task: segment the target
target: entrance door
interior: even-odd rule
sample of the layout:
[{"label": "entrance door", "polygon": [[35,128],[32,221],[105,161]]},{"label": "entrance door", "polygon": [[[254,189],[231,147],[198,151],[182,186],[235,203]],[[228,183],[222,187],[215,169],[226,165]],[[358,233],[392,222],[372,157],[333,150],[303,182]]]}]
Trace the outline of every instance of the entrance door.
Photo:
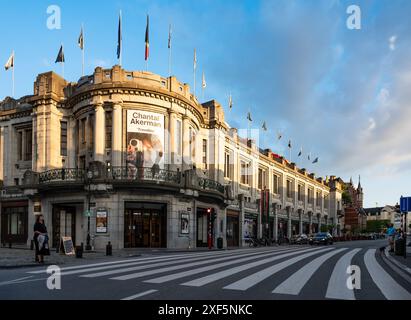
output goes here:
[{"label": "entrance door", "polygon": [[13,243],[26,243],[28,236],[28,209],[27,202],[15,203],[9,203],[5,202],[2,204],[1,225],[1,242],[6,243],[10,241]]},{"label": "entrance door", "polygon": [[76,209],[75,207],[60,205],[53,205],[52,222],[52,243],[53,247],[58,247],[59,243],[61,237],[71,237],[73,241],[73,244],[76,244],[75,239],[75,223]]},{"label": "entrance door", "polygon": [[234,247],[239,246],[239,217],[238,213],[235,213],[231,214],[227,211],[227,225],[226,230],[227,246],[230,247]]},{"label": "entrance door", "polygon": [[[138,204],[135,203],[126,205],[125,216],[125,220],[124,244],[125,248],[141,247],[152,248],[166,247],[166,239],[167,235],[166,230],[166,216],[165,205]],[[126,208],[129,207],[137,207],[135,208]]]}]

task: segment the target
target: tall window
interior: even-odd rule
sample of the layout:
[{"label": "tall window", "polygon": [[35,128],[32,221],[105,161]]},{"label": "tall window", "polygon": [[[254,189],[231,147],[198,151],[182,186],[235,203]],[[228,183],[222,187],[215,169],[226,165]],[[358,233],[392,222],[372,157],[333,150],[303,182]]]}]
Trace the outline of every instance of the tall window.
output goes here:
[{"label": "tall window", "polygon": [[86,118],[82,118],[84,119],[81,119],[80,136],[81,134],[81,143],[84,144],[86,143]]},{"label": "tall window", "polygon": [[225,152],[224,159],[224,177],[226,178],[230,178],[230,156],[229,152]]},{"label": "tall window", "polygon": [[182,145],[182,123],[180,120],[176,120],[175,137],[175,142],[176,154],[181,155]]},{"label": "tall window", "polygon": [[94,148],[94,115],[90,115],[88,119],[89,135],[88,133],[89,148],[92,149]]},{"label": "tall window", "polygon": [[240,182],[243,184],[248,185],[250,185],[250,163],[245,161],[241,161],[241,178]]},{"label": "tall window", "polygon": [[202,152],[202,160],[204,168],[205,169],[209,168],[208,167],[207,154],[207,140],[205,139],[203,139]]},{"label": "tall window", "polygon": [[314,193],[312,188],[309,188],[308,191],[308,199],[309,203],[314,204]]},{"label": "tall window", "polygon": [[195,149],[195,145],[196,135],[195,130],[190,127],[189,130],[189,144],[190,156],[192,161],[195,161],[195,154],[196,156]]},{"label": "tall window", "polygon": [[264,169],[260,168],[258,170],[258,189],[262,190],[262,189],[266,187],[266,171]]},{"label": "tall window", "polygon": [[299,201],[303,201],[303,186],[299,184],[298,187],[298,199]]},{"label": "tall window", "polygon": [[291,180],[287,180],[287,198],[292,198],[292,182]]},{"label": "tall window", "polygon": [[33,133],[31,129],[27,130],[26,129],[25,136],[26,137],[25,144],[25,149],[24,160],[27,161],[31,161],[32,159],[32,154],[33,140],[32,142],[33,137]]},{"label": "tall window", "polygon": [[105,148],[110,149],[112,148],[112,113],[111,111],[107,111],[106,113],[105,111]]},{"label": "tall window", "polygon": [[17,158],[19,161],[23,160],[22,157],[22,153],[23,137],[23,133],[22,131],[18,131],[17,134]]},{"label": "tall window", "polygon": [[324,195],[324,208],[328,209],[329,207],[329,197],[328,195]]},{"label": "tall window", "polygon": [[60,152],[61,156],[67,156],[67,122],[65,121],[60,121]]},{"label": "tall window", "polygon": [[321,192],[318,192],[317,190],[317,196],[316,198],[317,206],[320,206],[321,205],[322,197]]},{"label": "tall window", "polygon": [[275,194],[279,194],[279,176],[275,174],[273,176],[273,193]]}]

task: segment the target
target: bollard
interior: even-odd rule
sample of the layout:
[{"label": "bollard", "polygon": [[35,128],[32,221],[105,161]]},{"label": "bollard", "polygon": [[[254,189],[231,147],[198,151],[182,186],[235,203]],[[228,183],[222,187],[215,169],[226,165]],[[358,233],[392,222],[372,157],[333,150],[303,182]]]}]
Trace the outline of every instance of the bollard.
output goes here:
[{"label": "bollard", "polygon": [[112,246],[110,240],[106,246],[106,255],[108,256],[112,256]]},{"label": "bollard", "polygon": [[83,256],[83,248],[80,246],[76,246],[76,251],[75,249],[76,254],[76,258],[82,258]]}]

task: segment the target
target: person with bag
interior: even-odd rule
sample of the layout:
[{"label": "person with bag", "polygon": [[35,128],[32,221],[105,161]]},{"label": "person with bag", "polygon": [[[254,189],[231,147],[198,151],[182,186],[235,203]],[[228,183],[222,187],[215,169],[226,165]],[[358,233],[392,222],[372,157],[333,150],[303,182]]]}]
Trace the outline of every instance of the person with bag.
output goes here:
[{"label": "person with bag", "polygon": [[389,227],[387,231],[388,239],[388,243],[390,247],[390,251],[388,252],[394,252],[394,243],[396,232],[396,231],[392,223],[388,225],[390,226]]},{"label": "person with bag", "polygon": [[48,240],[47,229],[44,223],[44,219],[43,215],[39,215],[36,217],[36,221],[34,225],[34,235],[33,239],[35,244],[36,250],[36,262],[43,263],[44,263],[44,256],[46,255],[50,255]]}]

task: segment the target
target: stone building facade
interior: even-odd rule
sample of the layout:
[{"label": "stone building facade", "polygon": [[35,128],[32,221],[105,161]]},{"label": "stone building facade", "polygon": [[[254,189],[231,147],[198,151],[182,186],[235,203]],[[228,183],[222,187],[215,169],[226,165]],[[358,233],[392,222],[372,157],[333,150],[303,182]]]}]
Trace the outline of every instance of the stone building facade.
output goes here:
[{"label": "stone building facade", "polygon": [[318,178],[268,150],[258,149],[255,138],[242,138],[238,130],[226,123],[222,106],[214,100],[201,104],[190,91],[190,87],[173,77],[165,78],[149,72],[127,71],[118,66],[108,69],[96,68],[94,74],[83,77],[76,83],[69,83],[53,72],[38,75],[34,85],[34,94],[15,100],[8,97],[0,103],[0,182],[1,236],[2,242],[29,243],[33,235],[32,228],[36,214],[43,214],[52,244],[57,246],[62,236],[70,236],[75,244],[86,243],[88,236],[93,247],[101,249],[110,241],[114,248],[135,247],[156,247],[183,248],[216,245],[221,241],[224,247],[244,246],[248,237],[265,235],[274,238],[305,232],[316,232],[324,225],[330,225],[335,233],[338,228],[337,214],[341,211],[342,180],[336,177]]}]

